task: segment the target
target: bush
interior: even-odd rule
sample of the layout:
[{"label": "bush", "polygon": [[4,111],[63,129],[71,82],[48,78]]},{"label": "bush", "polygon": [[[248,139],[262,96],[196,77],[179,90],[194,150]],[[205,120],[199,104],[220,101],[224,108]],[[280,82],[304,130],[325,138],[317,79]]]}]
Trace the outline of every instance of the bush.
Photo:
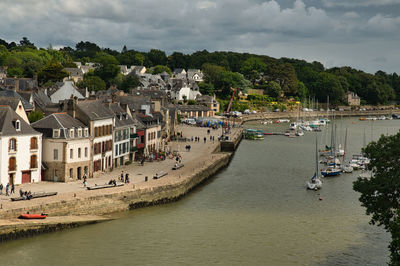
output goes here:
[{"label": "bush", "polygon": [[127,161],[126,160],[125,165],[129,165],[132,164],[132,161]]}]

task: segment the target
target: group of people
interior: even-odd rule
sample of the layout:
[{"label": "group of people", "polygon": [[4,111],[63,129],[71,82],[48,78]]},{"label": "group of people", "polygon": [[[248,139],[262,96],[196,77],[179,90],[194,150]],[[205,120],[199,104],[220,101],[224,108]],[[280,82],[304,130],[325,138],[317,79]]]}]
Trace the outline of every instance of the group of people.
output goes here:
[{"label": "group of people", "polygon": [[25,192],[20,189],[19,192],[21,198],[22,196],[23,200],[28,200],[32,199],[32,195],[31,191],[25,191]]},{"label": "group of people", "polygon": [[[15,193],[15,186],[13,183],[10,187],[10,185],[8,182],[5,189],[6,195],[7,196],[8,196],[14,193]],[[3,193],[3,184],[0,183],[0,195],[4,194]]]},{"label": "group of people", "polygon": [[130,183],[129,176],[128,172],[127,174],[126,172],[124,177],[124,171],[122,171],[120,177],[120,181],[124,183]]},{"label": "group of people", "polygon": [[186,151],[190,152],[191,148],[191,145],[186,145],[185,147]]}]

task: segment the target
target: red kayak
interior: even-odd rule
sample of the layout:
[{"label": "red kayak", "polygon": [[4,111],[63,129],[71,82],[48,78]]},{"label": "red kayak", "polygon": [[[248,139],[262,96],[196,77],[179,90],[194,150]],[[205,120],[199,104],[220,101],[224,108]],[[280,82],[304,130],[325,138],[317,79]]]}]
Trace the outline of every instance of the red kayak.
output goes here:
[{"label": "red kayak", "polygon": [[44,219],[48,216],[45,214],[22,214],[17,218],[22,219]]}]

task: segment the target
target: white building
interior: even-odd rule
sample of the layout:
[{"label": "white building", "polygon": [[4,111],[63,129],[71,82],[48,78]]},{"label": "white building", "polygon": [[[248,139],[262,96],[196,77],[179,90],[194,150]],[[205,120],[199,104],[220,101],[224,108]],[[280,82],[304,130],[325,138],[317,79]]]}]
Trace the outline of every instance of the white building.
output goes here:
[{"label": "white building", "polygon": [[73,81],[66,81],[64,82],[57,82],[55,88],[54,88],[48,91],[48,95],[53,103],[58,103],[61,101],[67,100],[71,98],[71,96],[76,97],[79,99],[85,99],[85,97],[78,89],[74,84]]},{"label": "white building", "polygon": [[41,160],[42,134],[36,131],[27,123],[14,111],[8,106],[0,106],[0,181],[5,187],[7,183],[12,184],[20,184],[24,183],[37,182],[41,181]]}]

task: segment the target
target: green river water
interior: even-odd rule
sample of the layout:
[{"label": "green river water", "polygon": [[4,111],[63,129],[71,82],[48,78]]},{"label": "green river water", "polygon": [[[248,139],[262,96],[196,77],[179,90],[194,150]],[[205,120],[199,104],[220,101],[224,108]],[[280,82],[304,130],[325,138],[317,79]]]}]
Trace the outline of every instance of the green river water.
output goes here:
[{"label": "green river water", "polygon": [[[325,178],[322,191],[317,192],[305,190],[305,184],[314,172],[315,133],[307,133],[302,137],[291,139],[281,136],[266,136],[264,140],[258,141],[243,140],[229,166],[205,184],[199,187],[179,202],[136,210],[118,215],[120,219],[90,226],[18,240],[0,245],[0,265],[93,265],[385,265],[388,260],[387,246],[391,237],[380,228],[368,224],[369,219],[358,201],[358,194],[352,190],[352,183],[361,172],[360,171],[331,178]],[[378,138],[380,134],[395,134],[400,128],[400,120],[365,122],[354,119],[337,119],[337,143],[344,143],[344,129],[348,127],[348,154],[360,153],[365,133],[366,142]],[[263,126],[255,122],[244,126],[271,131],[284,131],[289,124]],[[330,128],[317,134],[320,144],[330,144]]]}]

